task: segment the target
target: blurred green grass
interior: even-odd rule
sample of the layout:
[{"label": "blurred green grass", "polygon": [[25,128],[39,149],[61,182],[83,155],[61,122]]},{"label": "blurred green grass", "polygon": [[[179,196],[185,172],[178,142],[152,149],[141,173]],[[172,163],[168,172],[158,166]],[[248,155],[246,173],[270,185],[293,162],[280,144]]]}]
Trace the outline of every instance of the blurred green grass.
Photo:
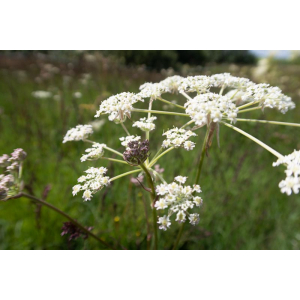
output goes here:
[{"label": "blurred green grass", "polygon": [[[21,70],[7,67],[0,69],[0,154],[9,153],[21,146],[28,154],[24,168],[24,179],[28,189],[39,198],[48,183],[52,187],[47,200],[87,226],[94,226],[93,232],[118,247],[122,246],[128,249],[146,249],[146,229],[145,206],[148,211],[151,226],[150,209],[142,189],[132,185],[128,176],[116,181],[107,189],[95,194],[91,202],[83,202],[80,195],[73,197],[70,191],[78,178],[89,166],[105,166],[109,168],[108,175],[112,177],[131,168],[103,161],[81,163],[79,159],[88,145],[81,142],[61,144],[67,130],[79,124],[86,124],[94,120],[94,114],[100,102],[109,96],[124,91],[137,92],[139,85],[147,81],[159,81],[167,76],[163,74],[136,69],[92,68],[87,70],[92,76],[84,82],[82,72],[61,72],[39,81],[40,64],[32,63]],[[251,141],[223,125],[220,129],[220,150],[214,140],[209,157],[205,159],[200,182],[204,204],[200,211],[201,223],[194,227],[186,225],[180,249],[300,249],[300,196],[294,195],[289,197],[280,193],[278,184],[284,177],[283,168],[273,168],[271,163],[277,159]],[[62,225],[66,220],[43,206],[39,217],[36,205],[24,198],[0,203],[0,249],[98,249],[102,246],[92,239],[70,241],[60,235]],[[270,109],[245,113],[243,117],[294,122],[299,122],[300,110],[299,96],[300,66],[273,66],[260,80],[278,86],[296,102],[297,108],[284,115]],[[242,122],[236,125],[253,135],[283,154],[289,154],[295,149],[300,149],[299,128],[262,124],[250,124]],[[197,139],[197,146],[193,152],[171,151],[159,164],[165,169],[164,176],[168,182],[178,175],[188,175],[191,183],[195,175],[194,168],[204,135],[204,129],[200,129]],[[104,125],[92,135],[92,139],[123,151],[118,138],[125,135],[121,126],[110,123],[104,115]],[[151,136],[151,154],[155,153],[162,141],[161,133],[170,127],[183,125],[187,120],[182,118],[157,115],[156,129]],[[234,75],[248,77],[253,80],[252,67],[223,66],[204,67],[196,74],[210,74],[230,71]],[[165,232],[159,232],[159,248],[171,249],[179,228],[174,221],[171,229]],[[32,98],[31,93],[37,90],[49,90],[60,95],[60,100]],[[163,110],[163,104],[156,101],[153,109]],[[184,97],[174,96],[168,100],[178,99],[178,103],[184,103]],[[75,91],[82,92],[82,98],[78,99],[73,97]],[[129,130],[134,134],[140,133],[135,127]],[[132,119],[137,120],[142,114],[134,114]]]}]

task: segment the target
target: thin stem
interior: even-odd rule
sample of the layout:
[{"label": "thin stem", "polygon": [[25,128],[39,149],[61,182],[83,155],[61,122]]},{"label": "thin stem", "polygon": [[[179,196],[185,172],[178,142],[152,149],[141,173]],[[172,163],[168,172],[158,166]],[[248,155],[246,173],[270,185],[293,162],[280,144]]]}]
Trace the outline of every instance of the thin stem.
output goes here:
[{"label": "thin stem", "polygon": [[194,122],[194,120],[192,120],[183,125],[180,129],[183,129]]},{"label": "thin stem", "polygon": [[172,250],[176,250],[177,248],[182,235],[185,223],[182,223],[180,227],[179,233],[178,234],[174,245]]},{"label": "thin stem", "polygon": [[231,128],[236,131],[242,134],[255,142],[267,150],[275,156],[279,158],[280,158],[284,157],[278,152],[264,143],[259,140],[251,135],[240,129],[230,124],[224,122],[220,122],[222,123],[226,126]]},{"label": "thin stem", "polygon": [[198,184],[200,177],[202,168],[205,155],[205,150],[207,141],[209,134],[210,126],[207,126],[207,128],[204,140],[203,141],[202,149],[200,158],[199,159],[198,167],[195,182],[195,184]]},{"label": "thin stem", "polygon": [[260,102],[261,101],[254,101],[240,106],[236,108],[238,108],[238,110],[251,106]]},{"label": "thin stem", "polygon": [[156,98],[162,102],[175,106],[181,109],[184,109],[185,111],[185,107],[171,102],[160,97],[158,97]]},{"label": "thin stem", "polygon": [[[148,119],[152,118],[151,117],[151,113],[153,101],[150,97],[149,104],[148,110],[149,109],[148,115]],[[146,131],[146,138],[150,143],[150,131]],[[146,162],[147,165],[149,162],[149,157],[147,157]]]},{"label": "thin stem", "polygon": [[28,194],[24,193],[21,193],[19,194],[8,199],[8,200],[13,199],[24,197],[28,198],[53,210],[66,218],[88,235],[92,237],[102,244],[109,248],[115,248],[106,243],[105,241],[98,237],[90,231],[85,228],[84,226],[74,219],[67,214],[51,204],[45,201]]},{"label": "thin stem", "polygon": [[121,124],[127,135],[130,136],[130,134],[125,125],[122,121]]},{"label": "thin stem", "polygon": [[154,159],[151,159],[153,160],[149,163],[148,167],[150,168],[163,156],[170,151],[174,149],[174,147],[171,147],[165,151]]},{"label": "thin stem", "polygon": [[179,92],[186,98],[189,100],[193,99],[187,94],[183,91]]},{"label": "thin stem", "polygon": [[[204,140],[203,141],[202,149],[201,154],[199,161],[197,173],[195,181],[195,184],[198,184],[200,177],[202,168],[205,155],[205,150],[207,141],[209,134],[210,127],[208,124]],[[183,232],[184,226],[185,223],[182,223],[178,234],[174,245],[173,250],[176,250],[181,238]]]},{"label": "thin stem", "polygon": [[103,146],[103,148],[120,156],[123,157],[123,154],[109,147],[105,146]]},{"label": "thin stem", "polygon": [[251,108],[239,111],[238,113],[241,113],[255,110],[263,108],[261,107],[263,106],[259,106],[257,107]]},{"label": "thin stem", "polygon": [[125,176],[138,172],[142,172],[141,171],[140,169],[137,169],[121,174],[110,179],[110,182],[118,179]]},{"label": "thin stem", "polygon": [[238,88],[235,93],[230,97],[230,100],[232,100],[239,91]]},{"label": "thin stem", "polygon": [[157,250],[158,248],[158,241],[157,222],[157,214],[154,204],[156,196],[154,184],[150,173],[149,172],[147,168],[144,164],[139,165],[141,166],[145,173],[147,178],[148,183],[150,186],[152,192],[150,193],[151,209],[152,207],[153,222],[154,240],[154,249]]},{"label": "thin stem", "polygon": [[221,86],[223,87],[220,89],[219,95],[222,95],[224,90],[226,86],[225,83]]},{"label": "thin stem", "polygon": [[100,157],[100,159],[103,159],[111,161],[120,163],[128,165],[128,163],[124,161],[116,159],[105,157]]},{"label": "thin stem", "polygon": [[[103,148],[120,156],[123,157],[123,154],[109,147],[105,146],[103,146]],[[85,139],[82,141],[90,143],[95,144],[96,142],[86,139]]]},{"label": "thin stem", "polygon": [[251,122],[264,123],[268,124],[283,125],[289,126],[300,127],[300,124],[296,123],[281,122],[275,121],[262,120],[250,119],[245,119],[237,118],[236,120],[238,121]]},{"label": "thin stem", "polygon": [[133,109],[132,111],[136,112],[140,112],[149,113],[149,112],[153,114],[162,114],[171,115],[184,116],[189,117],[189,115],[187,114],[173,112],[163,111],[152,110],[138,109]]}]

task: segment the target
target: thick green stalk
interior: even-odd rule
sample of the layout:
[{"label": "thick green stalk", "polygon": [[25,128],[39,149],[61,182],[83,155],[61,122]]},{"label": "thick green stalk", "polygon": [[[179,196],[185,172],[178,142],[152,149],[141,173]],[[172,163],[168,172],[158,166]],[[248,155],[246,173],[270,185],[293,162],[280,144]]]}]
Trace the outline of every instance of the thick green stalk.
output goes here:
[{"label": "thick green stalk", "polygon": [[195,181],[195,184],[198,184],[200,177],[203,163],[205,155],[205,150],[207,141],[209,134],[210,126],[207,126],[207,129],[205,137],[203,142],[201,154],[198,165],[197,173]]},{"label": "thick green stalk", "polygon": [[158,239],[157,218],[157,214],[154,204],[156,196],[154,184],[150,173],[149,172],[147,168],[144,164],[139,165],[141,166],[144,171],[146,175],[147,181],[151,189],[151,193],[149,193],[151,204],[153,220],[154,241],[154,249],[157,250],[158,248]]},{"label": "thick green stalk", "polygon": [[67,214],[51,204],[34,196],[24,193],[19,193],[19,194],[8,199],[8,200],[13,199],[22,198],[20,197],[25,197],[32,200],[49,208],[63,216],[73,223],[76,226],[80,228],[83,232],[92,237],[102,244],[108,248],[110,248],[115,249],[115,248],[111,246],[103,240],[102,239],[98,237],[90,231],[85,228],[84,226],[74,219]]}]

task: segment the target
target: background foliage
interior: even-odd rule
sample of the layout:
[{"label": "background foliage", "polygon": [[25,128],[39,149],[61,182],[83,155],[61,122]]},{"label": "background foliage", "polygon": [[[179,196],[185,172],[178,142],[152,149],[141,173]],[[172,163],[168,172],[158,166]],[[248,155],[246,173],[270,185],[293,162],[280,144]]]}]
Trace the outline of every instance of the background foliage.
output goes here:
[{"label": "background foliage", "polygon": [[[278,86],[296,102],[296,109],[284,115],[270,109],[245,113],[245,117],[293,122],[299,122],[300,65],[278,62],[274,59],[261,61],[257,66],[231,64],[227,62],[240,62],[228,59],[225,65],[221,58],[216,58],[213,64],[204,63],[195,53],[190,52],[191,65],[177,64],[179,54],[170,53],[165,55],[160,52],[151,54],[149,65],[156,69],[174,64],[174,68],[155,71],[142,65],[147,54],[128,52],[122,55],[134,60],[138,66],[127,67],[108,53],[93,52],[3,53],[0,57],[0,154],[11,153],[16,147],[24,148],[28,155],[24,168],[24,178],[27,190],[40,198],[46,186],[50,185],[51,189],[46,200],[63,210],[87,226],[94,226],[93,232],[109,241],[119,248],[146,249],[146,224],[145,211],[151,214],[142,189],[132,184],[128,176],[116,181],[107,189],[96,194],[90,202],[83,202],[80,196],[72,197],[71,190],[77,179],[89,166],[108,166],[110,177],[130,169],[124,165],[113,165],[105,161],[81,163],[79,159],[87,146],[81,142],[61,144],[67,130],[78,124],[86,124],[94,120],[95,112],[102,100],[114,94],[126,91],[137,92],[139,85],[147,81],[159,81],[172,74],[190,75],[229,72],[233,75],[247,77],[256,82],[265,82]],[[271,163],[277,159],[249,140],[228,128],[220,127],[220,150],[215,140],[205,162],[200,182],[204,204],[200,212],[201,221],[197,227],[186,226],[180,249],[300,249],[300,196],[294,195],[289,197],[280,193],[278,183],[284,177],[283,168],[273,168]],[[44,207],[38,207],[27,199],[17,199],[0,203],[0,249],[98,249],[102,247],[93,239],[68,241],[67,237],[60,237],[62,224],[67,220]],[[237,123],[237,126],[257,137],[283,154],[289,154],[295,149],[300,149],[299,128],[260,124]],[[178,175],[195,176],[194,167],[197,161],[197,151],[201,146],[204,135],[204,129],[197,138],[198,147],[193,152],[171,151],[160,165],[165,168],[164,177],[168,182]],[[93,136],[94,140],[122,150],[118,138],[125,135],[122,128],[109,122],[104,116],[97,124],[99,128]],[[151,141],[151,152],[155,153],[162,140],[161,133],[174,125],[179,126],[185,123],[184,118],[159,116]],[[159,248],[170,249],[179,228],[175,222],[170,230],[159,233]],[[37,90],[51,91],[54,96],[48,99],[35,99],[31,93]],[[211,53],[212,57],[230,57],[229,53]],[[155,102],[154,109],[164,109],[163,104]],[[82,98],[76,98],[73,94],[78,91],[82,93]],[[183,104],[184,98],[177,95],[178,103]],[[132,120],[136,120],[141,116],[135,113]],[[139,133],[137,129],[132,128],[131,133]],[[169,65],[164,65],[165,58]]]}]

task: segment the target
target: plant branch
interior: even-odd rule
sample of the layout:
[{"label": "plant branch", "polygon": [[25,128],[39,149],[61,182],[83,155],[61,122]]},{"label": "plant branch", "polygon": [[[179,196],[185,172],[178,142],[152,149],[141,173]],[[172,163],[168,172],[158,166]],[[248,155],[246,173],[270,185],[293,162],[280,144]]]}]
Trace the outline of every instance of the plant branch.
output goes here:
[{"label": "plant branch", "polygon": [[275,121],[262,120],[250,119],[245,119],[237,118],[236,120],[238,121],[251,122],[264,123],[269,124],[282,125],[289,126],[300,127],[300,124],[296,123],[281,122]]},{"label": "plant branch", "polygon": [[258,144],[262,147],[269,151],[271,153],[275,156],[279,158],[280,158],[284,157],[278,152],[261,141],[251,135],[240,129],[230,124],[224,122],[220,122],[222,123],[226,126],[231,128],[236,131],[247,137]]},{"label": "plant branch", "polygon": [[7,200],[21,198],[21,197],[25,197],[32,200],[49,208],[63,216],[73,223],[76,226],[80,228],[83,232],[92,237],[102,244],[108,248],[116,249],[110,245],[100,238],[98,237],[90,231],[85,228],[84,226],[74,219],[64,212],[59,209],[53,205],[45,201],[31,195],[24,193],[19,193],[18,195],[11,197]]}]

